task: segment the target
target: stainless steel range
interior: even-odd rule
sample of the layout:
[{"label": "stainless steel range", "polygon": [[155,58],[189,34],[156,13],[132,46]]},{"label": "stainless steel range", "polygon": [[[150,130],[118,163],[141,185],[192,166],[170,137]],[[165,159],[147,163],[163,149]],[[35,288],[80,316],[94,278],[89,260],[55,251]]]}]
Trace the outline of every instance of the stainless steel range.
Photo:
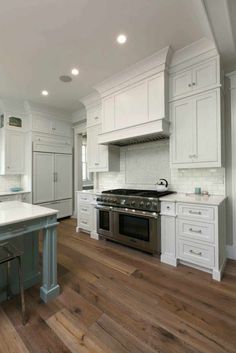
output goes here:
[{"label": "stainless steel range", "polygon": [[159,215],[160,209],[159,197],[174,193],[170,191],[159,192],[146,190],[124,189],[116,189],[105,191],[97,197],[97,233],[108,239],[152,253],[160,253],[160,219]]}]

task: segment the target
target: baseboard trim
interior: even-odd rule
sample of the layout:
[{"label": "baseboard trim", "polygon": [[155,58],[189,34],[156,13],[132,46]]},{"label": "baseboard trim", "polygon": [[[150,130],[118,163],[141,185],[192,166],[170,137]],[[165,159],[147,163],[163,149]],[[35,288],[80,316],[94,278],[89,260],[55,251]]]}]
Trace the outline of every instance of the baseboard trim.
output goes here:
[{"label": "baseboard trim", "polygon": [[227,245],[226,250],[227,258],[231,259],[236,260],[236,246],[234,245]]}]

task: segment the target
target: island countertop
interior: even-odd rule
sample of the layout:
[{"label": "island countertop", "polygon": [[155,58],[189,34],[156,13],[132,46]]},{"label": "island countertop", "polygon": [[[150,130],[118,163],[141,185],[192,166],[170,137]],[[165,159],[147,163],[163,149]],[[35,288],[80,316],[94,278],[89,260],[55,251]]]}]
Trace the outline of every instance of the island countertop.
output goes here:
[{"label": "island countertop", "polygon": [[19,201],[8,201],[4,202],[0,202],[0,226],[2,226],[17,223],[28,220],[36,219],[36,218],[48,216],[53,215],[58,213],[58,211],[56,210],[51,209],[39,206],[21,202]]}]

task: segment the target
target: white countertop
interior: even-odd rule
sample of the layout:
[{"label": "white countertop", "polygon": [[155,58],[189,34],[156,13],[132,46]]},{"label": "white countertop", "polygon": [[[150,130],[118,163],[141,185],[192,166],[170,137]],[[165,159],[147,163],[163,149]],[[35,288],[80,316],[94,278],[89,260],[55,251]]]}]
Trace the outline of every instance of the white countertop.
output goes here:
[{"label": "white countertop", "polygon": [[177,193],[168,195],[159,198],[160,201],[181,202],[186,203],[193,203],[209,205],[213,205],[217,206],[221,204],[226,198],[225,196],[221,195],[209,195],[211,196],[204,195],[188,194]]},{"label": "white countertop", "polygon": [[93,194],[98,194],[102,192],[102,190],[94,189],[90,189],[86,190],[78,190],[77,193],[91,194],[95,195]]},{"label": "white countertop", "polygon": [[22,190],[22,191],[15,192],[9,191],[0,192],[0,196],[6,196],[12,195],[23,194],[32,192],[30,191],[26,191]]},{"label": "white countertop", "polygon": [[17,201],[8,201],[6,202],[1,202],[0,205],[0,226],[2,226],[17,223],[24,221],[38,218],[53,215],[58,213],[58,211],[43,207]]}]

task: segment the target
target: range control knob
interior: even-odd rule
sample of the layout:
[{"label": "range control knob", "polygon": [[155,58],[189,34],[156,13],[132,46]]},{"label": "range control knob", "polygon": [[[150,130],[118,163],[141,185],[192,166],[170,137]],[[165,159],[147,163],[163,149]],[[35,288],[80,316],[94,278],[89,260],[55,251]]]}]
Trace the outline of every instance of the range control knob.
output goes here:
[{"label": "range control knob", "polygon": [[131,201],[131,206],[135,206],[135,201]]},{"label": "range control knob", "polygon": [[147,202],[146,205],[147,208],[150,208],[151,204],[150,202]]},{"label": "range control knob", "polygon": [[98,202],[103,200],[99,197],[97,199]]},{"label": "range control knob", "polygon": [[144,207],[144,202],[142,200],[139,205],[140,207]]}]

